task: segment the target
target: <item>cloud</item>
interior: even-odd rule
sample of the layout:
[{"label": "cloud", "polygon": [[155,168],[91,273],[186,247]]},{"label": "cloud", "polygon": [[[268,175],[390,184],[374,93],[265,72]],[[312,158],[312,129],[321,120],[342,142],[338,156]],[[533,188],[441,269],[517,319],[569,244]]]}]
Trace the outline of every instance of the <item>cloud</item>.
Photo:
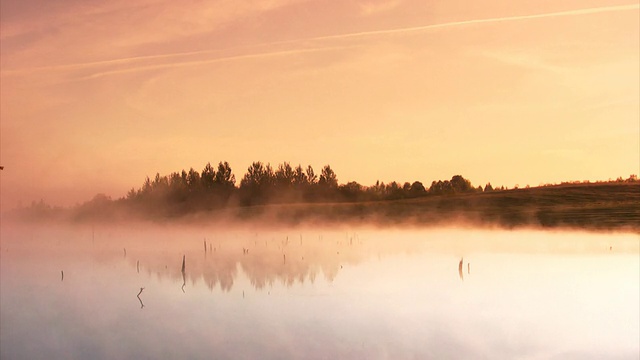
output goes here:
[{"label": "cloud", "polygon": [[[128,68],[97,72],[79,79],[82,80],[86,80],[99,78],[111,75],[153,70],[204,65],[216,63],[250,59],[258,59],[262,58],[300,54],[335,50],[347,48],[348,47],[325,47],[321,48],[296,49],[247,54],[243,55],[229,56],[198,60],[146,65]],[[175,54],[171,54],[170,56],[175,56]]]},{"label": "cloud", "polygon": [[394,9],[398,7],[402,2],[401,0],[389,0],[391,1],[371,2],[367,2],[360,5],[360,11],[361,15],[366,16],[376,15],[380,13],[386,12]]},{"label": "cloud", "polygon": [[[295,45],[334,40],[355,39],[369,37],[408,34],[418,32],[492,23],[509,22],[559,17],[578,16],[602,13],[636,10],[640,9],[640,4],[629,4],[544,13],[457,21],[419,26],[346,33],[273,42],[256,45],[244,48],[249,50],[248,54],[229,56],[221,56],[205,59],[189,59],[189,57],[216,54],[220,54],[223,50],[200,50],[118,58],[109,60],[9,70],[4,70],[0,73],[4,76],[27,74],[38,71],[68,71],[115,66],[124,66],[120,68],[97,72],[81,78],[85,80],[93,79],[110,75],[177,67],[194,66],[218,62],[262,58],[270,56],[281,56],[329,50],[337,48],[319,45],[298,49],[294,47]],[[257,6],[258,2],[246,0],[234,10],[229,8],[222,12],[226,17],[249,11],[265,11],[278,7],[284,6],[298,0],[274,0]],[[544,67],[550,71],[557,71],[561,70],[527,57],[515,56],[500,54],[487,54],[487,56],[515,64],[533,67]],[[388,10],[399,5],[400,0],[393,0],[380,3],[370,3],[362,5],[365,13],[373,14],[377,11]],[[184,19],[188,18],[196,12],[208,12],[199,6],[178,17]],[[281,47],[276,50],[256,52],[251,53],[258,48]],[[154,26],[147,24],[147,33],[153,28],[164,28],[159,24],[153,21]],[[100,14],[110,11],[122,11],[122,7],[108,10],[93,11]],[[147,63],[157,60],[172,60],[176,61],[164,63]],[[198,20],[204,28],[208,27],[205,20]],[[291,46],[291,49],[281,49],[287,45]],[[203,29],[189,31],[207,31]],[[143,42],[135,40],[127,40],[135,42]],[[206,20],[207,16],[199,18]],[[177,36],[186,34],[173,34]]]},{"label": "cloud", "polygon": [[487,58],[507,64],[535,70],[542,70],[553,73],[562,74],[567,72],[568,68],[555,65],[542,59],[539,55],[521,52],[506,52],[484,51],[479,55]]},{"label": "cloud", "polygon": [[345,39],[350,38],[373,36],[388,35],[416,32],[437,29],[459,27],[469,25],[504,22],[508,22],[537,19],[545,18],[574,16],[621,11],[636,10],[640,9],[640,4],[630,4],[626,5],[612,6],[592,8],[547,13],[491,18],[466,20],[420,26],[381,30],[366,31],[343,34],[323,36],[307,39],[305,41],[314,40]]}]

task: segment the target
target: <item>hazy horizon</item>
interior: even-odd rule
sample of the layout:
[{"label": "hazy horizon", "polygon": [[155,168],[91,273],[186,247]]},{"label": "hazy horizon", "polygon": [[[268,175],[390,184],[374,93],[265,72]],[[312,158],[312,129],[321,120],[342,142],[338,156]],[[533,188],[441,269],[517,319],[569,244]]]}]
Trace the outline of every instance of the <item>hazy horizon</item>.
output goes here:
[{"label": "hazy horizon", "polygon": [[117,199],[150,177],[192,167],[200,171],[207,162],[229,161],[238,180],[253,161],[310,165],[317,170],[329,163],[342,184],[353,180],[363,185],[395,181],[428,183],[460,174],[476,185],[530,186],[576,180],[604,180],[638,174],[640,159],[640,4],[621,1],[541,1],[533,3],[392,0],[323,2],[296,0],[173,3],[165,0],[113,1],[79,1],[3,0],[0,6],[0,150],[2,210],[42,199],[47,203],[66,206],[84,202],[100,192]]}]

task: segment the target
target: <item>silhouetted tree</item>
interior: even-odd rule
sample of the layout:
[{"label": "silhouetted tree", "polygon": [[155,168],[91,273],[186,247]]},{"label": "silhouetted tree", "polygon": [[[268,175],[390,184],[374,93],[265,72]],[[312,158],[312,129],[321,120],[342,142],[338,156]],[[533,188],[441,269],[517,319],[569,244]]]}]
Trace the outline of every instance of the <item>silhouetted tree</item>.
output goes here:
[{"label": "silhouetted tree", "polygon": [[405,195],[409,196],[410,197],[418,197],[423,196],[427,194],[426,190],[424,186],[421,182],[417,181],[414,181],[410,186],[409,190],[405,191]]},{"label": "silhouetted tree", "polygon": [[211,189],[214,185],[214,179],[216,176],[216,172],[213,168],[210,163],[207,163],[201,174],[201,180],[203,187],[207,189]]},{"label": "silhouetted tree", "polygon": [[244,204],[261,203],[267,199],[270,191],[274,184],[275,177],[272,169],[269,164],[265,165],[261,162],[254,162],[249,167],[240,184],[240,190],[242,190],[242,198]]},{"label": "silhouetted tree", "polygon": [[356,201],[360,200],[364,193],[362,185],[356,182],[350,182],[339,186],[339,191],[343,199],[349,201]]},{"label": "silhouetted tree", "polygon": [[187,184],[190,191],[198,191],[201,185],[200,173],[195,170],[191,167],[187,175]]},{"label": "silhouetted tree", "polygon": [[275,173],[276,184],[282,189],[289,189],[294,182],[294,172],[292,168],[288,162],[283,162],[285,163],[279,165]]},{"label": "silhouetted tree", "polygon": [[454,193],[461,193],[468,192],[473,190],[473,187],[470,182],[459,175],[454,175],[456,176],[453,176],[450,182]]},{"label": "silhouetted tree", "polygon": [[308,183],[308,184],[312,185],[316,183],[317,181],[317,175],[315,174],[313,169],[311,165],[308,165],[307,169],[306,170],[306,175]]},{"label": "silhouetted tree", "polygon": [[328,188],[333,188],[337,187],[337,177],[335,173],[331,168],[330,165],[325,165],[322,170],[321,173],[318,183],[323,186],[330,187]]},{"label": "silhouetted tree", "polygon": [[301,165],[299,165],[295,168],[293,176],[293,181],[295,185],[300,186],[307,185],[308,183],[308,178]]},{"label": "silhouetted tree", "polygon": [[226,162],[219,162],[217,170],[215,174],[214,181],[215,184],[223,187],[228,189],[234,187],[236,182],[235,175],[233,175],[232,170],[229,164],[225,161]]}]

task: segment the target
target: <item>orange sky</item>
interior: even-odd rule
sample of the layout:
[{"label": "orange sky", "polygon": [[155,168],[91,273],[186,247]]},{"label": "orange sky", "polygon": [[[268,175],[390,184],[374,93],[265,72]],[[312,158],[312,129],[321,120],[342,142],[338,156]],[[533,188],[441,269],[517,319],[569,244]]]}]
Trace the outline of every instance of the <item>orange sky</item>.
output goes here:
[{"label": "orange sky", "polygon": [[581,0],[542,1],[379,0],[369,1],[241,0],[183,1],[153,0],[60,0],[1,0],[0,152],[2,209],[41,199],[53,204],[68,205],[90,199],[97,192],[120,198],[133,186],[140,187],[145,177],[194,167],[200,171],[207,162],[228,161],[239,180],[252,161],[311,164],[318,172],[324,164],[332,164],[340,182],[357,181],[367,186],[380,181],[430,181],[461,174],[477,185],[490,181],[493,185],[520,186],[567,180],[600,180],[638,173],[640,164],[640,15],[638,2]]}]

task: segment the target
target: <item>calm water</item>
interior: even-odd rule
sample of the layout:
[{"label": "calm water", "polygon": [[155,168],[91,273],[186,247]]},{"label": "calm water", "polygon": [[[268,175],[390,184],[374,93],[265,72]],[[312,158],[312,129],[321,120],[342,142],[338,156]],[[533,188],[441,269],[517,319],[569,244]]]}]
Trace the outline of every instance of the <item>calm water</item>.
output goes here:
[{"label": "calm water", "polygon": [[599,234],[520,231],[428,230],[317,229],[269,231],[127,226],[109,228],[97,226],[20,228],[3,224],[0,247],[0,358],[5,359],[121,359],[133,358],[200,359],[516,359],[639,359],[640,344],[640,238],[633,234]]}]

